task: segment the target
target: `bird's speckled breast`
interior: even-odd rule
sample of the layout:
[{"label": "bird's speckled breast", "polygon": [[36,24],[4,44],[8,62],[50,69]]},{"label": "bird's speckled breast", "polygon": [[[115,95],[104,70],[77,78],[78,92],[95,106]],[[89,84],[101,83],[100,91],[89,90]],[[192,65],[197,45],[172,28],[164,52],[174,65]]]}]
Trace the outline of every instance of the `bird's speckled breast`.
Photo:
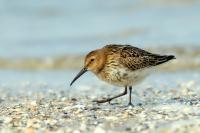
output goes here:
[{"label": "bird's speckled breast", "polygon": [[146,69],[144,69],[132,70],[125,66],[121,61],[121,50],[119,49],[114,49],[107,51],[107,55],[105,64],[103,68],[100,72],[96,74],[98,78],[106,82],[116,86],[130,86],[135,85],[135,84],[140,82],[141,81],[146,77],[147,73]]},{"label": "bird's speckled breast", "polygon": [[98,77],[99,78],[104,81],[113,85],[120,86],[131,86],[136,84],[143,80],[148,74],[149,73],[145,70],[144,69],[138,70],[133,71],[121,65],[114,67],[106,67],[102,72],[97,75]]}]

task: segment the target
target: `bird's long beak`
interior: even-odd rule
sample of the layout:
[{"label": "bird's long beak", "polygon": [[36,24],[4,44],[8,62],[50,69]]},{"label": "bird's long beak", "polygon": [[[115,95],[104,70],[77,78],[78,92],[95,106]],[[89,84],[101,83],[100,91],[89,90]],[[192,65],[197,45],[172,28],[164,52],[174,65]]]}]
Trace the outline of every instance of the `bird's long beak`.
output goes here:
[{"label": "bird's long beak", "polygon": [[86,72],[87,72],[87,68],[83,68],[76,76],[72,81],[70,84],[71,87],[73,83],[82,75]]}]

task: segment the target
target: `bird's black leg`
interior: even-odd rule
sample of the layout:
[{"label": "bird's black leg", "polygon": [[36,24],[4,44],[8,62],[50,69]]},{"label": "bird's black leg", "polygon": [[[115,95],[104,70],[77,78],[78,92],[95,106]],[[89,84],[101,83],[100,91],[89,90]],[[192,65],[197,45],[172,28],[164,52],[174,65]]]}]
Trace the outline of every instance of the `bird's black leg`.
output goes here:
[{"label": "bird's black leg", "polygon": [[125,87],[125,89],[123,93],[117,95],[110,98],[107,98],[99,100],[94,100],[94,102],[101,103],[109,102],[110,104],[110,101],[116,98],[123,96],[127,94],[127,87]]},{"label": "bird's black leg", "polygon": [[131,98],[132,94],[132,86],[129,86],[129,101],[128,105],[131,106],[133,106],[132,101],[132,96]]}]

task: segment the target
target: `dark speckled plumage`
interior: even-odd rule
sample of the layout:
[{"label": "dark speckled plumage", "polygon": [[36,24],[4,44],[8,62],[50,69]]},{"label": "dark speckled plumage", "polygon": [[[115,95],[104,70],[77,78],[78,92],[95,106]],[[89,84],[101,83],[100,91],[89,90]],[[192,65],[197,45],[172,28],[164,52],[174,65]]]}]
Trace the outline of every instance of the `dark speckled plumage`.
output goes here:
[{"label": "dark speckled plumage", "polygon": [[127,89],[129,89],[129,105],[133,106],[132,105],[131,99],[132,85],[134,85],[141,81],[148,75],[151,66],[152,67],[164,63],[170,60],[176,58],[172,55],[164,55],[154,54],[133,46],[129,45],[124,45],[110,44],[112,45],[107,45],[100,49],[95,50],[88,53],[85,59],[84,67],[77,75],[72,81],[70,85],[72,85],[81,75],[87,71],[91,71],[100,79],[111,84],[118,86],[124,86],[125,88],[124,92],[116,96],[100,100],[96,100],[97,103],[100,103],[109,102],[114,99],[124,95],[127,94]]},{"label": "dark speckled plumage", "polygon": [[142,68],[154,66],[155,66],[176,58],[172,55],[164,55],[154,54],[141,49],[130,45],[122,45],[110,44],[112,45],[107,45],[103,48],[111,49],[109,50],[112,51],[112,52],[120,54],[120,62],[126,67],[127,67],[132,70],[142,69]]}]

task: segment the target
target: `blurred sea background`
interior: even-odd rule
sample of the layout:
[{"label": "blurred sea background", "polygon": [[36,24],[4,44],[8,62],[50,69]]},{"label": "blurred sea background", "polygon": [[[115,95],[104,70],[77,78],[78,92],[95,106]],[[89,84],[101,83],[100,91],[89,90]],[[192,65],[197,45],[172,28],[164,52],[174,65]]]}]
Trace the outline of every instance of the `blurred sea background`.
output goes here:
[{"label": "blurred sea background", "polygon": [[[39,90],[47,88],[55,88],[68,89],[70,82],[79,70],[83,62],[83,57],[90,51],[102,47],[107,44],[129,44],[158,53],[165,54],[172,54],[176,55],[177,60],[165,65],[161,73],[156,73],[146,79],[151,83],[164,81],[169,84],[176,80],[176,84],[171,85],[174,86],[185,81],[198,81],[200,76],[199,72],[200,64],[200,0],[119,0],[117,1],[113,0],[107,1],[103,0],[87,0],[81,1],[75,0],[71,1],[67,0],[59,0],[55,1],[51,0],[0,0],[0,87],[4,90],[8,89],[19,90],[19,87],[23,88],[27,88],[31,90]],[[86,84],[98,84],[99,81],[90,73],[80,79],[76,85],[84,86]]]},{"label": "blurred sea background", "polygon": [[[79,133],[83,132],[88,133],[127,132],[172,132],[176,133],[189,132],[200,132],[200,12],[200,0],[0,0],[0,133],[16,133],[20,132],[29,133],[43,133],[52,132],[61,133],[68,132]],[[91,101],[107,97],[111,97],[123,91],[123,87],[119,88],[108,84],[96,78],[90,71],[81,77],[70,87],[70,82],[81,69],[84,61],[84,57],[89,51],[103,47],[108,44],[128,44],[160,54],[171,54],[176,56],[176,60],[170,61],[158,67],[142,82],[136,86],[133,86],[132,100],[134,107],[127,106],[128,100],[127,96],[113,101],[109,104],[97,104]]]}]

